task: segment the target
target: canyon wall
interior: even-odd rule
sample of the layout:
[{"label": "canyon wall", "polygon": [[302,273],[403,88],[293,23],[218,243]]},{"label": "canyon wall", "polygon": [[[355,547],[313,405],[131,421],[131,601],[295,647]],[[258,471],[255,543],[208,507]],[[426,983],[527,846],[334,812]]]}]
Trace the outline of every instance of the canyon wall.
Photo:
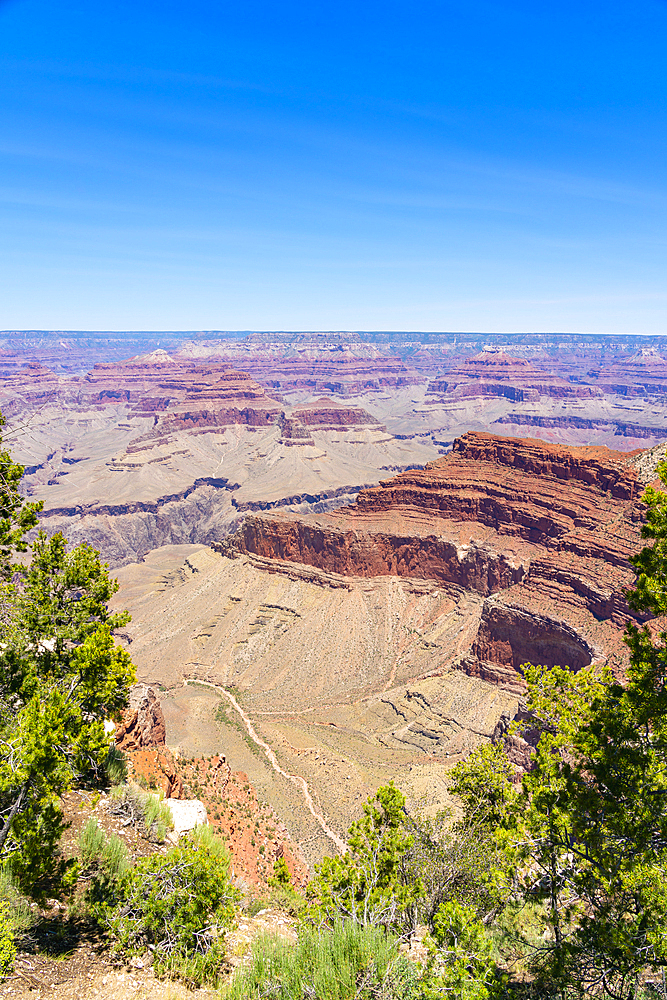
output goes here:
[{"label": "canyon wall", "polygon": [[475,544],[462,549],[454,541],[431,534],[422,535],[375,530],[370,531],[342,530],[294,517],[277,519],[261,516],[248,516],[229,545],[224,545],[220,551],[251,553],[264,558],[299,563],[344,576],[376,577],[385,575],[435,580],[456,585],[483,594],[491,594],[521,581],[526,571],[524,565],[515,562],[505,554]]},{"label": "canyon wall", "polygon": [[638,475],[638,456],[596,447],[567,448],[529,439],[513,439],[472,432],[455,441],[451,453],[419,470],[407,471],[359,493],[356,503],[321,516],[270,513],[248,517],[223,549],[230,554],[245,554],[284,565],[297,563],[347,577],[399,576],[450,584],[485,596],[496,595],[485,608],[476,640],[459,666],[468,672],[520,689],[520,665],[529,660],[578,668],[593,661],[624,657],[619,630],[630,614],[623,592],[633,578],[627,558],[640,547],[643,484]]}]

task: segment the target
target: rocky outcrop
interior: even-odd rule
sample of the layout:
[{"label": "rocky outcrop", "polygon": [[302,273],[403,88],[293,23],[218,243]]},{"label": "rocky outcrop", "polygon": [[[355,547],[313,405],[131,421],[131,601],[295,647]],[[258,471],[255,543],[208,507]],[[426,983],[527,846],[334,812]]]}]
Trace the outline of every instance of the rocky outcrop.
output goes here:
[{"label": "rocky outcrop", "polygon": [[[636,503],[643,488],[630,456],[595,447],[567,448],[533,440],[511,439],[472,432],[455,441],[451,453],[419,470],[410,470],[359,493],[356,503],[324,518],[248,519],[236,540],[238,549],[266,557],[298,561],[335,572],[367,576],[384,574],[452,578],[447,566],[480,563],[480,543],[472,538],[481,525],[493,530],[496,545],[501,538],[516,537],[536,547],[530,561],[551,551],[598,559],[625,572],[629,555],[637,545],[640,513]],[[384,522],[399,517],[410,523],[410,532],[388,532]],[[501,573],[496,590],[517,582],[517,573]],[[484,545],[485,556],[492,557],[493,543]],[[470,525],[464,544],[461,524]]]},{"label": "rocky outcrop", "polygon": [[132,442],[135,450],[144,442],[185,430],[242,424],[248,426],[266,426],[274,423],[280,418],[281,408],[279,402],[267,396],[264,389],[246,373],[230,369],[223,365],[202,365],[178,362],[164,352],[156,351],[146,357],[132,359],[122,364],[98,364],[86,377],[81,390],[81,400],[103,405],[124,402],[130,405],[130,412],[138,417],[154,416],[153,430]]},{"label": "rocky outcrop", "polygon": [[563,622],[539,615],[527,613],[524,609],[496,602],[491,599],[485,602],[478,633],[472,648],[473,655],[480,660],[508,666],[517,670],[527,662],[552,667],[556,665],[568,666],[575,671],[590,664],[595,658],[595,650],[571,627]]},{"label": "rocky outcrop", "polygon": [[208,825],[208,818],[205,806],[199,799],[189,799],[185,800],[167,797],[165,801],[171,812],[174,832],[177,837],[192,830],[198,826]]},{"label": "rocky outcrop", "polygon": [[485,601],[478,631],[469,656],[463,658],[458,666],[470,675],[499,684],[509,690],[519,693],[523,690],[523,667],[526,663],[539,664],[550,668],[557,665],[576,671],[604,657],[583,635],[565,621],[543,615],[527,608],[496,601],[492,598]]},{"label": "rocky outcrop", "polygon": [[133,751],[156,746],[164,746],[166,733],[164,716],[154,688],[145,684],[135,684],[130,691],[129,705],[125,712],[121,723],[116,730],[115,741],[120,750]]},{"label": "rocky outcrop", "polygon": [[310,427],[318,427],[322,429],[346,429],[347,427],[368,426],[378,427],[384,429],[379,422],[362,408],[346,406],[331,399],[323,398],[312,403],[299,405],[292,410],[292,417],[299,420],[303,424]]},{"label": "rocky outcrop", "polygon": [[527,570],[521,562],[515,563],[508,554],[476,545],[460,547],[453,541],[431,534],[423,535],[382,531],[345,531],[333,526],[294,517],[279,520],[249,515],[230,544],[233,549],[266,558],[303,564],[344,576],[370,577],[390,575],[449,582],[487,595],[521,581]]},{"label": "rocky outcrop", "polygon": [[371,577],[389,575],[436,581],[496,597],[486,605],[476,640],[459,665],[467,672],[520,691],[522,683],[520,668],[524,661],[566,665],[574,669],[619,651],[619,630],[630,614],[623,592],[633,578],[627,557],[639,548],[643,482],[638,477],[637,456],[595,447],[562,447],[528,439],[513,439],[472,432],[455,441],[451,453],[419,470],[408,471],[359,493],[356,504],[319,516],[269,514],[247,517],[226,549],[285,566],[296,563],[341,576]]}]

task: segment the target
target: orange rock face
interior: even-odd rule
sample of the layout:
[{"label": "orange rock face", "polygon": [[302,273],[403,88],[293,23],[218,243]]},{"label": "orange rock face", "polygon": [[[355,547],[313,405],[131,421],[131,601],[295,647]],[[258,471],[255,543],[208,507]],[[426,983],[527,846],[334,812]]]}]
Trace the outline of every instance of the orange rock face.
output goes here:
[{"label": "orange rock face", "polygon": [[473,590],[487,597],[477,638],[462,668],[491,680],[520,687],[520,666],[524,661],[558,663],[577,669],[592,661],[622,655],[619,629],[630,615],[623,593],[633,578],[627,558],[641,546],[642,486],[635,464],[638,453],[621,453],[598,447],[562,447],[528,439],[514,439],[470,432],[455,442],[451,453],[419,470],[404,472],[376,487],[362,490],[355,505],[317,516],[269,515],[247,517],[231,545],[237,551],[287,563],[296,561],[331,573],[367,577],[387,574],[432,580]]},{"label": "orange rock face", "polygon": [[116,730],[115,738],[116,744],[122,750],[129,751],[164,745],[166,736],[165,721],[159,700],[153,687],[140,683],[133,686],[130,692],[129,705],[124,714],[123,720]]}]

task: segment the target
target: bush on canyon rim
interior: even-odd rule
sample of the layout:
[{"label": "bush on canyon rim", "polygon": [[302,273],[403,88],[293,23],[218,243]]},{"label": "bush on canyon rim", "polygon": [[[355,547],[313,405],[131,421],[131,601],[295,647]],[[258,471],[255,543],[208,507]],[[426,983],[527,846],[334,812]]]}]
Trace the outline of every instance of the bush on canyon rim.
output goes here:
[{"label": "bush on canyon rim", "polygon": [[217,980],[224,955],[224,934],[234,921],[240,895],[230,880],[228,859],[221,842],[194,835],[163,855],[155,854],[138,861],[135,867],[121,874],[114,886],[112,899],[99,910],[107,924],[117,952],[135,955],[151,949],[154,966],[159,973],[187,979],[194,984]]},{"label": "bush on canyon rim", "polygon": [[0,451],[0,612],[2,627],[0,661],[0,859],[24,890],[39,896],[75,876],[75,866],[56,857],[63,824],[59,797],[74,784],[96,782],[103,779],[112,739],[104,732],[104,720],[117,717],[126,705],[135,670],[128,655],[113,641],[113,630],[130,620],[126,613],[112,614],[107,603],[118,588],[96,551],[84,543],[69,551],[64,536],[39,533],[30,547],[31,557],[27,565],[15,562],[15,554],[27,550],[24,534],[36,524],[39,505],[26,503],[17,490],[23,470],[4,450]]},{"label": "bush on canyon rim", "polygon": [[348,832],[348,851],[342,856],[326,857],[315,867],[316,873],[308,888],[308,896],[311,901],[310,917],[316,924],[333,926],[336,921],[343,919],[362,926],[379,926],[401,928],[410,922],[410,914],[421,895],[423,888],[419,876],[407,883],[401,879],[400,862],[413,841],[405,826],[405,798],[391,781],[364,804],[362,817],[353,823]]},{"label": "bush on canyon rim", "polygon": [[248,968],[237,973],[226,995],[226,1000],[260,1000],[350,1000],[406,1000],[419,997],[421,970],[399,953],[396,939],[379,928],[365,927],[347,921],[334,923],[333,927],[317,931],[312,928],[303,928],[296,945],[292,946],[267,936],[256,939],[253,945],[251,962]]}]

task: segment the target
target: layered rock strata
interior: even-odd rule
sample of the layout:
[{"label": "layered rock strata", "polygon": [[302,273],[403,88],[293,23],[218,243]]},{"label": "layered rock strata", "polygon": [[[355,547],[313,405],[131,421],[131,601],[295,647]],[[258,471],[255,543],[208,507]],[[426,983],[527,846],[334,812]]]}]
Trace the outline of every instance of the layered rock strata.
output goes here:
[{"label": "layered rock strata", "polygon": [[115,741],[118,748],[127,751],[139,750],[150,747],[165,746],[165,719],[155,689],[150,685],[139,683],[132,687],[130,691],[129,704],[115,733]]},{"label": "layered rock strata", "polygon": [[[32,499],[45,501],[41,522],[49,533],[61,530],[74,542],[89,541],[115,566],[144,557],[152,548],[169,543],[210,542],[224,537],[237,524],[239,511],[276,505],[328,509],[350,501],[361,485],[378,481],[389,467],[406,467],[409,460],[429,460],[437,451],[431,443],[412,448],[395,439],[371,413],[327,396],[294,406],[268,396],[264,388],[246,374],[219,364],[204,365],[176,360],[162,349],[121,364],[98,364],[87,377],[65,378],[34,365],[0,379],[0,407],[11,419],[8,434],[20,444],[16,456],[27,467],[23,488]],[[22,433],[29,420],[30,434]]]},{"label": "layered rock strata", "polygon": [[595,447],[561,447],[530,439],[511,439],[471,432],[456,440],[451,453],[420,470],[408,471],[359,493],[356,504],[320,516],[268,515],[248,517],[225,549],[282,564],[302,563],[327,573],[365,577],[394,575],[454,584],[488,597],[475,643],[458,665],[468,672],[521,689],[521,664],[526,661],[567,664],[575,670],[592,661],[624,656],[619,630],[630,615],[623,592],[633,578],[627,558],[640,547],[642,481],[637,473],[638,456]]},{"label": "layered rock strata", "polygon": [[272,391],[288,392],[301,391],[334,393],[342,397],[405,387],[423,382],[423,378],[396,356],[379,350],[357,333],[256,333],[237,344],[224,341],[215,342],[196,342],[184,346],[177,356],[183,359],[218,359],[235,368],[241,367]]},{"label": "layered rock strata", "polygon": [[631,397],[657,397],[663,401],[667,395],[667,359],[654,348],[643,348],[630,357],[615,358],[611,363],[603,364],[587,372],[588,378],[594,381],[602,391],[612,394]]},{"label": "layered rock strata", "polygon": [[485,350],[448,369],[446,379],[433,380],[429,384],[427,392],[432,395],[453,394],[459,397],[480,396],[501,396],[515,402],[537,401],[542,397],[561,399],[588,398],[602,395],[600,389],[587,385],[572,383],[554,374],[541,371],[524,358],[514,357],[501,350]]}]

